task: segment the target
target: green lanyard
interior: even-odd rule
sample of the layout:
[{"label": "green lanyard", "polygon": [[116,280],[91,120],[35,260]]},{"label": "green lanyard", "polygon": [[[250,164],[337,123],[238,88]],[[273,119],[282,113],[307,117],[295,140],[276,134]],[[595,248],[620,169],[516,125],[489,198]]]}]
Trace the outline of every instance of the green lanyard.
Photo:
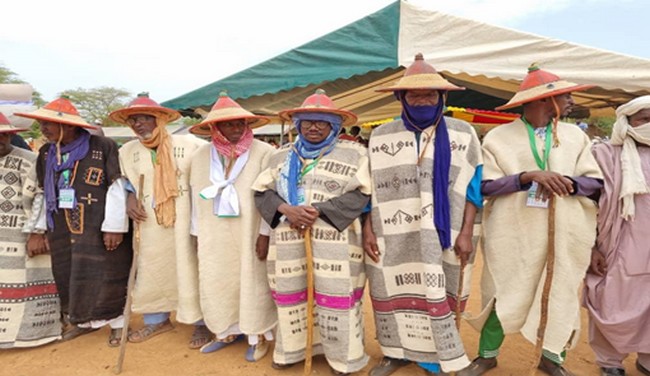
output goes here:
[{"label": "green lanyard", "polygon": [[300,178],[302,181],[302,178],[314,168],[318,163],[320,159],[320,157],[313,161],[302,170],[300,174]]},{"label": "green lanyard", "polygon": [[544,160],[541,159],[537,150],[535,139],[535,134],[534,130],[532,126],[526,119],[522,117],[522,120],[526,126],[528,133],[530,146],[537,165],[542,171],[546,170],[547,163],[549,158],[551,147],[551,138],[552,140],[551,131],[552,133],[550,121],[546,128],[545,146],[544,155]]},{"label": "green lanyard", "polygon": [[[71,173],[70,169],[66,169],[61,172],[61,174],[63,178],[65,187],[69,187],[70,185],[70,177]],[[69,154],[64,154],[62,157],[62,161],[65,162],[66,162],[69,157]]]}]

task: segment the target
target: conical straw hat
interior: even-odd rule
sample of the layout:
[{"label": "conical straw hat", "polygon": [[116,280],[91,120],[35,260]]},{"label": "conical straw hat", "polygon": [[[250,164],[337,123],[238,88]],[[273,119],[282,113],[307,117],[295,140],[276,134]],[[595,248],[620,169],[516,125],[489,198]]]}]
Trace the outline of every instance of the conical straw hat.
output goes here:
[{"label": "conical straw hat", "polygon": [[264,116],[256,115],[242,108],[239,104],[229,97],[225,91],[222,91],[218,99],[213,106],[211,110],[203,121],[193,126],[188,131],[197,135],[210,135],[211,133],[210,126],[215,123],[241,119],[246,120],[248,125],[252,128],[256,128],[269,123],[270,119]]}]

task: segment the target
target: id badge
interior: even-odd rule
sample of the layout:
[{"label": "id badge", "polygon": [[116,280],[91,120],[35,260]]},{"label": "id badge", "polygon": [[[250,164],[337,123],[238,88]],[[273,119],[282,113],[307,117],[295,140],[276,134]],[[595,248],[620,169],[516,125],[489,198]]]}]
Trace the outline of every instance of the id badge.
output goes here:
[{"label": "id badge", "polygon": [[527,197],[526,206],[530,207],[543,208],[548,208],[548,200],[545,200],[536,198],[536,194],[537,192],[538,186],[537,182],[532,182],[531,186],[527,193]]},{"label": "id badge", "polygon": [[299,185],[297,189],[297,197],[298,203],[299,205],[303,205],[305,202],[305,190],[303,185]]},{"label": "id badge", "polygon": [[75,192],[73,188],[62,188],[59,192],[58,208],[63,209],[70,209],[74,208],[75,200]]}]

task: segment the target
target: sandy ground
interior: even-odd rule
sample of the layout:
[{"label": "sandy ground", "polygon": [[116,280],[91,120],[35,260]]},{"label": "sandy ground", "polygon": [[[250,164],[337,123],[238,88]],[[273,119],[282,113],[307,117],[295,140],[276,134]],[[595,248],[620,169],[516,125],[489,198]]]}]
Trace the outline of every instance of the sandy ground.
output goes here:
[{"label": "sandy ground", "polygon": [[[271,352],[257,363],[245,362],[244,355],[247,345],[242,341],[215,353],[203,354],[186,347],[193,328],[177,323],[175,329],[141,344],[128,344],[122,374],[126,376],[192,375],[197,376],[220,375],[228,376],[259,375],[273,375],[296,376],[303,374],[302,363],[286,370],[278,371],[271,368]],[[113,375],[113,369],[118,357],[119,349],[107,347],[108,327],[65,343],[55,343],[32,349],[17,349],[0,351],[0,375],[13,376],[54,375],[68,376]],[[534,346],[526,341],[519,334],[506,337],[499,360],[499,366],[490,372],[488,376],[507,375],[527,375],[534,361],[533,357]],[[587,342],[587,332],[583,329],[578,347],[569,352],[566,366],[577,375],[600,375],[594,356]],[[382,358],[374,333],[374,324],[366,295],[365,299],[366,335],[367,351],[371,358],[369,365],[357,375],[363,375]],[[469,313],[478,313],[480,308],[479,282],[480,278],[481,260],[479,255],[472,279],[472,293],[468,307]],[[467,324],[463,322],[461,332],[468,354],[472,358],[476,355],[478,343],[478,333]],[[312,375],[332,375],[323,357],[315,357],[313,364]],[[396,372],[394,376],[423,375],[417,366],[411,365]],[[631,356],[624,362],[629,376],[642,376],[634,367],[635,356]],[[134,317],[131,327],[141,326],[141,317]],[[587,315],[583,309],[582,324],[586,329]]]}]

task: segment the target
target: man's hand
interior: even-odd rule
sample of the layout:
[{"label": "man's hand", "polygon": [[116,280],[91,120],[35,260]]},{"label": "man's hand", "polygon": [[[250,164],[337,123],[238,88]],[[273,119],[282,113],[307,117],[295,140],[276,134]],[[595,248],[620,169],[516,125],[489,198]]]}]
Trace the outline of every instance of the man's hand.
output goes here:
[{"label": "man's hand", "polygon": [[26,246],[27,250],[27,254],[30,258],[38,255],[45,254],[49,253],[50,251],[49,243],[46,234],[41,234],[32,233],[28,235]]},{"label": "man's hand", "polygon": [[606,259],[604,255],[594,247],[592,250],[591,261],[590,266],[588,272],[589,272],[598,276],[604,276],[607,271]]},{"label": "man's hand", "polygon": [[264,261],[266,260],[268,254],[269,244],[269,236],[263,235],[258,235],[255,249],[257,257],[259,260]]},{"label": "man's hand", "polygon": [[108,251],[112,251],[116,249],[120,245],[123,240],[123,234],[121,233],[114,233],[104,232],[103,234],[103,238],[104,244],[106,248]]},{"label": "man's hand", "polygon": [[375,263],[379,262],[380,253],[378,248],[376,236],[372,228],[372,223],[370,213],[368,215],[363,225],[362,232],[362,237],[363,247],[366,254]]},{"label": "man's hand", "polygon": [[319,211],[315,208],[311,206],[306,206],[302,205],[298,206],[294,206],[284,203],[278,207],[278,211],[286,216],[290,223],[292,229],[302,231],[312,226],[319,216]]},{"label": "man's hand", "polygon": [[134,221],[139,223],[143,222],[147,219],[147,215],[145,210],[140,204],[137,199],[135,194],[129,191],[127,198],[127,215]]},{"label": "man's hand", "polygon": [[534,181],[538,183],[538,189],[536,194],[536,198],[544,200],[548,200],[553,194],[560,196],[566,196],[573,193],[573,181],[570,179],[558,173],[549,171],[532,171],[523,173],[520,177],[520,184],[527,184]]},{"label": "man's hand", "polygon": [[461,262],[466,264],[469,260],[470,256],[473,251],[472,234],[466,234],[461,232],[457,237],[453,248],[456,254],[461,260]]}]

